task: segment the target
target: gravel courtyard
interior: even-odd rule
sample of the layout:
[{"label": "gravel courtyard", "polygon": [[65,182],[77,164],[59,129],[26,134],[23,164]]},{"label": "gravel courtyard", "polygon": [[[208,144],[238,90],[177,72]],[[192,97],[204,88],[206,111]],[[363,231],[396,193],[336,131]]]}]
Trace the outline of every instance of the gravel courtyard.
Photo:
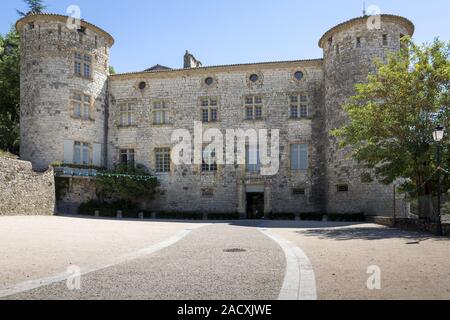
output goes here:
[{"label": "gravel courtyard", "polygon": [[[363,224],[265,221],[205,222],[138,221],[91,219],[68,217],[0,217],[0,299],[270,299],[278,299],[285,288],[302,287],[299,283],[309,277],[312,298],[317,290],[317,299],[450,299],[450,239],[387,228],[372,224]],[[54,276],[65,272],[69,265],[79,266],[82,271],[80,290],[68,290],[65,280]],[[381,272],[381,290],[369,290],[366,284],[370,274],[366,273],[370,266],[378,266]],[[306,260],[296,260],[291,257],[293,252],[305,254]],[[292,270],[299,272],[300,280],[292,276]]]}]

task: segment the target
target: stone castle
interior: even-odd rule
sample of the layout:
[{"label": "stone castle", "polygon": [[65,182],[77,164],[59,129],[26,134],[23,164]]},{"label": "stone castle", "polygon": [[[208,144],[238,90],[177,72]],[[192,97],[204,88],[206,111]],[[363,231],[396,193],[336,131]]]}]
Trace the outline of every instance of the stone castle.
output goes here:
[{"label": "stone castle", "polygon": [[[16,25],[21,37],[21,158],[32,162],[35,169],[42,170],[55,162],[113,168],[116,163],[131,162],[143,164],[156,175],[161,184],[158,197],[145,205],[156,211],[188,212],[238,213],[244,218],[303,212],[354,213],[364,212],[368,215],[390,215],[393,210],[393,187],[374,183],[362,183],[359,166],[349,157],[349,150],[339,149],[335,138],[330,136],[330,131],[344,124],[347,118],[341,107],[354,92],[354,84],[366,81],[367,75],[374,71],[373,59],[384,58],[388,51],[399,51],[401,36],[413,36],[414,26],[407,18],[382,14],[379,28],[370,28],[367,16],[356,18],[335,26],[324,34],[318,44],[325,54],[319,59],[213,66],[205,66],[187,51],[184,59],[184,69],[173,69],[159,65],[144,71],[109,75],[109,52],[114,42],[112,36],[98,27],[85,21],[74,31],[66,27],[67,17],[53,14],[37,14],[24,17]],[[194,121],[203,122],[203,128],[217,128],[223,132],[231,128],[280,129],[280,170],[275,176],[262,176],[257,165],[219,165],[210,160],[200,165],[174,166],[170,157],[172,132],[176,129],[186,129],[193,133]],[[86,184],[81,184],[77,195],[69,201],[78,202],[94,196]]]}]

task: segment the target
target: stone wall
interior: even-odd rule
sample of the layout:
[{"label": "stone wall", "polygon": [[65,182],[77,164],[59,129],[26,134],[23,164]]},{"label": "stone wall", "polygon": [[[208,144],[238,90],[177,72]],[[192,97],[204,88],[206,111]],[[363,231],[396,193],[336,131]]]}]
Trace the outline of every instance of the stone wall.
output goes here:
[{"label": "stone wall", "polygon": [[[21,40],[20,79],[21,91],[21,159],[31,161],[36,170],[45,170],[52,162],[65,162],[65,141],[74,141],[88,143],[91,149],[90,156],[93,161],[94,145],[100,145],[99,149],[104,149],[105,131],[105,120],[107,97],[107,79],[109,71],[109,48],[111,41],[104,33],[91,25],[83,22],[84,32],[68,29],[64,17],[52,15],[32,15],[20,20],[17,25]],[[89,119],[75,118],[72,101],[74,94],[91,96]],[[74,70],[75,54],[81,54],[83,59],[87,56],[91,58],[91,77],[84,77],[76,75]]]},{"label": "stone wall", "polygon": [[[246,172],[245,166],[220,165],[216,173],[202,172],[200,165],[178,166],[166,174],[157,174],[163,193],[148,206],[155,210],[166,211],[195,211],[245,214],[245,195],[247,186],[258,186],[265,189],[266,211],[276,213],[316,212],[324,210],[324,150],[321,142],[323,117],[323,83],[322,60],[318,60],[204,68],[147,73],[116,75],[110,77],[110,91],[108,164],[111,166],[119,161],[119,149],[134,149],[136,162],[143,164],[153,172],[155,168],[155,148],[171,147],[172,132],[177,129],[187,129],[193,138],[194,121],[201,122],[201,98],[214,98],[218,100],[218,122],[203,124],[204,130],[211,128],[219,129],[225,137],[226,129],[255,129],[280,130],[280,170],[276,175],[267,177]],[[309,145],[309,169],[302,171],[291,171],[290,166],[290,147],[291,143],[303,143]],[[247,95],[256,95],[263,98],[263,119],[256,121],[245,120],[244,100]],[[290,95],[307,95],[309,99],[309,117],[305,119],[290,119]],[[165,125],[153,125],[154,102],[162,100],[167,104],[169,115],[169,123]],[[120,106],[124,103],[132,103],[134,107],[134,126],[120,127]],[[305,188],[306,195],[293,195],[292,188]],[[249,80],[250,74],[258,74],[259,81],[253,84]],[[305,77],[299,81],[294,77],[295,71],[302,71]],[[209,77],[214,78],[214,84],[207,86],[204,80]],[[213,194],[203,195],[202,189],[211,189]],[[146,82],[145,90],[138,87],[139,82]]]},{"label": "stone wall", "polygon": [[0,215],[54,215],[55,193],[55,187],[54,183],[53,170],[49,170],[44,173],[33,172],[31,163],[17,160],[0,157]]},{"label": "stone wall", "polygon": [[[382,15],[380,29],[369,29],[367,25],[369,17],[355,19],[340,25],[326,33],[320,43],[324,51],[325,105],[325,126],[324,143],[326,147],[327,212],[334,213],[364,212],[368,215],[393,215],[393,186],[387,186],[377,183],[363,183],[361,179],[362,171],[360,166],[351,158],[351,148],[343,149],[339,148],[337,139],[331,136],[331,131],[342,126],[349,120],[343,106],[355,92],[354,84],[367,82],[367,76],[376,71],[374,59],[384,60],[388,53],[400,50],[400,39],[402,35],[411,35],[413,27],[408,20],[400,17]],[[348,192],[338,192],[338,185],[348,185]],[[383,43],[383,36],[386,36],[387,43]]]}]

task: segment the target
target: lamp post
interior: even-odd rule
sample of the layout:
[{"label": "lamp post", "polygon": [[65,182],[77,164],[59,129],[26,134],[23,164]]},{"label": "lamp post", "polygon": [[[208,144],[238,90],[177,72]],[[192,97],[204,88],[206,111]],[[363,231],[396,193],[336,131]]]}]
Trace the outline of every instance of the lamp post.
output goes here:
[{"label": "lamp post", "polygon": [[442,190],[441,181],[441,157],[440,153],[441,149],[441,141],[443,140],[444,136],[445,129],[442,125],[438,125],[435,130],[433,134],[434,141],[437,143],[437,158],[438,180],[438,218],[437,225],[438,229],[437,231],[439,236],[442,236],[443,234],[441,218],[441,188]]}]

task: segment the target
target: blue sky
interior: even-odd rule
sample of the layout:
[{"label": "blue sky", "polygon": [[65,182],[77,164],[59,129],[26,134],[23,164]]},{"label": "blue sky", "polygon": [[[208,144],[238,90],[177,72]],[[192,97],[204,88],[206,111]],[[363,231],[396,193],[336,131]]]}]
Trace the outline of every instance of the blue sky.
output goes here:
[{"label": "blue sky", "polygon": [[[118,72],[136,71],[145,69],[157,63],[171,67],[181,67],[184,53],[186,48],[206,65],[318,58],[323,56],[317,44],[322,34],[334,25],[362,14],[363,0],[357,0],[216,0],[121,0],[46,0],[48,12],[65,14],[68,6],[74,4],[81,8],[82,18],[97,25],[112,34],[116,41],[111,53],[111,63]],[[365,4],[379,6],[382,12],[401,15],[411,19],[416,25],[415,41],[420,42],[430,42],[437,36],[447,42],[450,38],[450,0],[431,0],[427,1],[409,0],[368,0]],[[26,10],[22,0],[2,0],[0,4],[0,33],[6,33],[18,17],[15,8]]]}]

